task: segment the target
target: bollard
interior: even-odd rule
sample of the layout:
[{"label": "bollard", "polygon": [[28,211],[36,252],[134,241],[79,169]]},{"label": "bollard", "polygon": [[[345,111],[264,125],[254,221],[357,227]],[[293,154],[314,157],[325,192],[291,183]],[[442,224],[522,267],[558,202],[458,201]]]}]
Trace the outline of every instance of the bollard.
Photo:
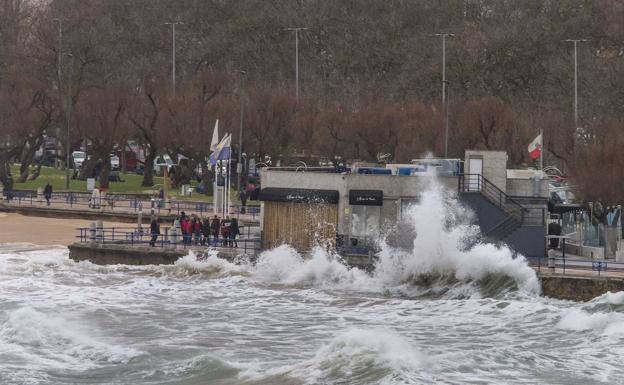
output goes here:
[{"label": "bollard", "polygon": [[39,187],[38,189],[37,187],[37,193],[36,191],[37,197],[37,202],[41,207],[43,204],[43,188]]},{"label": "bollard", "polygon": [[143,214],[142,210],[139,210],[137,216],[137,228],[140,234],[141,232],[142,234],[142,222]]},{"label": "bollard", "polygon": [[549,273],[555,273],[555,254],[554,250],[549,250],[548,257],[548,269]]},{"label": "bollard", "polygon": [[91,222],[90,227],[90,241],[94,242],[96,239],[96,224],[95,222]]},{"label": "bollard", "polygon": [[104,211],[106,207],[107,203],[106,192],[106,190],[102,190],[101,192],[100,190],[100,211]]},{"label": "bollard", "polygon": [[169,234],[170,234],[171,244],[172,247],[175,248],[177,247],[178,239],[178,230],[175,226],[171,228]]},{"label": "bollard", "polygon": [[100,240],[100,242],[103,242],[104,240],[104,231],[103,224],[102,220],[98,220],[96,224],[96,238]]},{"label": "bollard", "polygon": [[[175,206],[176,204],[175,197],[171,197],[170,200],[169,214],[171,214],[171,212]],[[178,213],[179,215],[179,211],[178,209]]]},{"label": "bollard", "polygon": [[164,207],[168,216],[169,215],[171,214],[171,202],[170,198],[167,198],[165,201],[165,205]]}]

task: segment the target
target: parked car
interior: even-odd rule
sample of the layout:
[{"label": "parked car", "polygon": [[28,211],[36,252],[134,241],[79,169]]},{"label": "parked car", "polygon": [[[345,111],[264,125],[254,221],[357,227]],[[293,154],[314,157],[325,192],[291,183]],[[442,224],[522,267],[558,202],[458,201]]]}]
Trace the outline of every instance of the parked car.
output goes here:
[{"label": "parked car", "polygon": [[81,168],[83,164],[86,159],[86,153],[83,151],[76,151],[72,152],[72,158],[74,166],[74,168],[78,168],[77,169]]},{"label": "parked car", "polygon": [[110,157],[111,169],[114,170],[119,170],[120,168],[120,161],[118,156],[113,154],[112,153]]},{"label": "parked car", "polygon": [[160,155],[154,159],[153,167],[154,171],[154,173],[158,175],[162,175],[164,172],[165,168],[169,169],[174,164],[170,156],[166,154],[162,155]]}]

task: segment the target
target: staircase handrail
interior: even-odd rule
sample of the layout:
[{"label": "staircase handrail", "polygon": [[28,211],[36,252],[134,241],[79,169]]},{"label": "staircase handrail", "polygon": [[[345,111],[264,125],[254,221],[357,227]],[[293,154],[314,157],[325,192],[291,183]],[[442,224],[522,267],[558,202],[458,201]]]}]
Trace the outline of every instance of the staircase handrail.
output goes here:
[{"label": "staircase handrail", "polygon": [[489,237],[493,237],[495,238],[499,236],[501,237],[505,235],[506,231],[510,229],[512,230],[518,227],[519,223],[517,219],[513,216],[507,216],[502,220],[495,225],[484,233],[483,235]]},{"label": "staircase handrail", "polygon": [[[522,223],[524,218],[524,213],[528,211],[528,210],[481,174],[459,174],[459,181],[458,188],[460,192],[479,192],[489,200],[489,201],[505,211],[517,217]],[[473,183],[469,183],[466,187],[466,177],[477,177],[477,186],[476,190],[471,188]],[[511,204],[511,207],[506,206]]]}]

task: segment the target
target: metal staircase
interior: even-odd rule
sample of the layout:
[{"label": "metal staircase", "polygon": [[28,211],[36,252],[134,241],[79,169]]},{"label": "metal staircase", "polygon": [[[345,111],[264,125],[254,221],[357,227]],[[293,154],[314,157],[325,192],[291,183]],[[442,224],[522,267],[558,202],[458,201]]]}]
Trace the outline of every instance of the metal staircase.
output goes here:
[{"label": "metal staircase", "polygon": [[489,229],[485,230],[482,235],[487,238],[502,240],[510,235],[524,224],[526,209],[516,201],[487,179],[480,174],[459,174],[458,190],[459,194],[479,194],[492,204],[502,211],[506,215],[503,219]]}]

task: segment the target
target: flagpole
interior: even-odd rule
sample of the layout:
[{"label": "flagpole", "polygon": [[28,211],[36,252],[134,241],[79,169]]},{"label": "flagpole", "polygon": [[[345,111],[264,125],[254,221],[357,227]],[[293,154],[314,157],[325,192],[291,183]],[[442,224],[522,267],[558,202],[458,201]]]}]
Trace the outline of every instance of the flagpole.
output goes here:
[{"label": "flagpole", "polygon": [[543,162],[544,144],[543,131],[540,127],[540,136],[541,140],[540,157],[539,164],[540,168],[540,178],[543,178]]},{"label": "flagpole", "polygon": [[214,170],[213,191],[213,212],[215,216],[218,214],[218,192],[217,187],[218,189],[217,182],[217,177],[218,179],[217,170],[217,163],[215,160]]},{"label": "flagpole", "polygon": [[232,150],[231,152],[231,147],[230,145],[228,164],[228,176],[227,203],[228,203],[227,208],[227,213],[229,216],[230,202],[230,192],[231,180],[230,182],[231,174],[231,156]]}]

